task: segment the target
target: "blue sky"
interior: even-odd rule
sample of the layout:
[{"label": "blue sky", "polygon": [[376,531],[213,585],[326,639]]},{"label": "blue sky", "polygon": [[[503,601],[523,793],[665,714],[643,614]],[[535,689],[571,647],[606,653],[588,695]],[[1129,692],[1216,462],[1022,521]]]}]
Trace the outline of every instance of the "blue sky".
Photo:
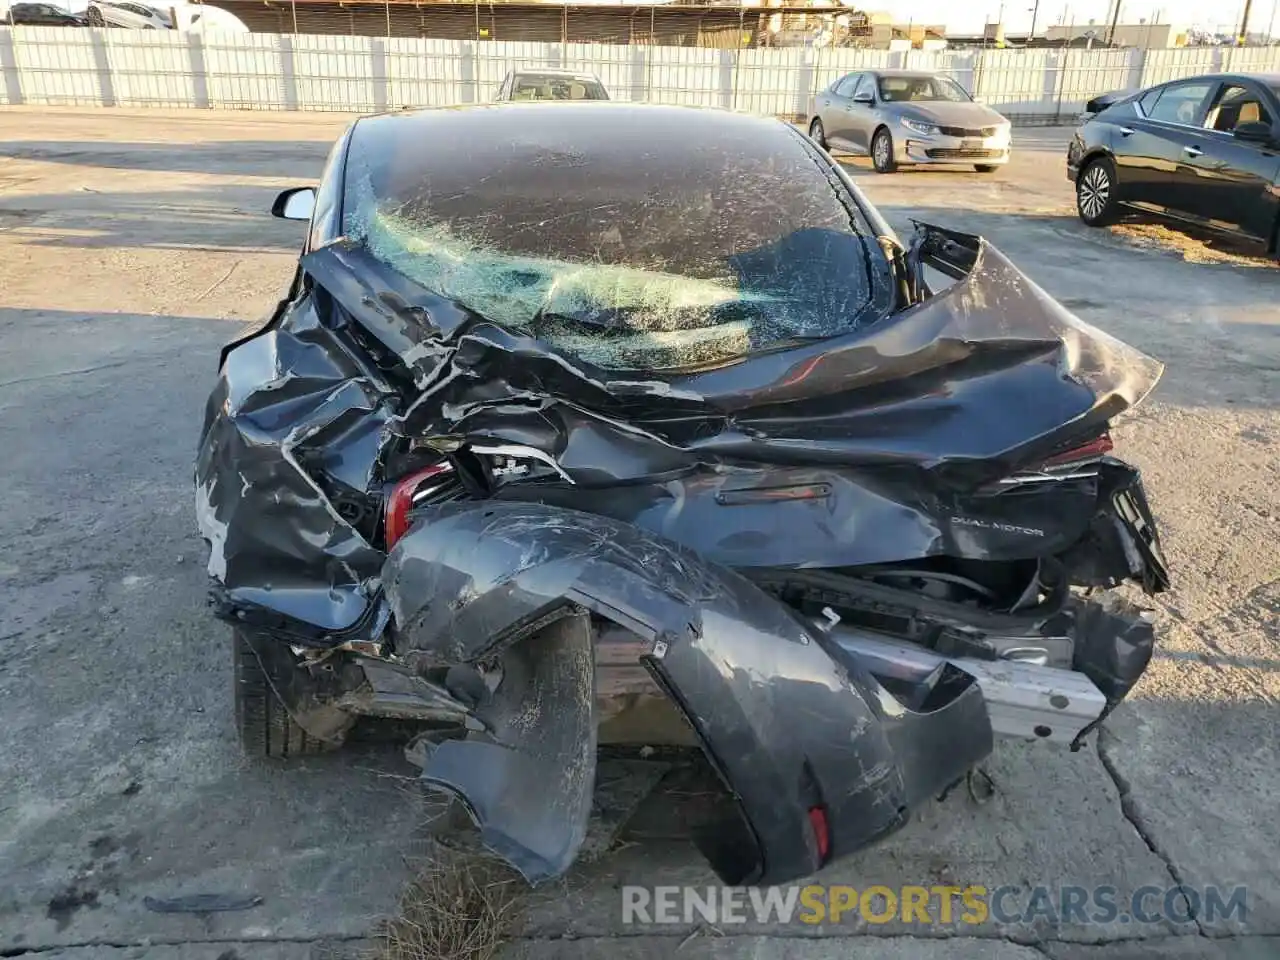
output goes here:
[{"label": "blue sky", "polygon": [[[1211,29],[1234,29],[1238,24],[1244,5],[1243,0],[1222,0],[1212,4],[1199,0],[1122,0],[1121,21],[1134,24],[1143,17],[1182,26],[1193,25]],[[952,32],[979,32],[987,20],[994,22],[999,19],[1000,0],[979,0],[960,3],[952,0],[867,0],[866,9],[883,9],[893,12],[898,19],[947,24]],[[1067,22],[1086,23],[1090,18],[1102,23],[1108,15],[1108,0],[1041,0],[1037,22],[1038,26],[1058,22],[1066,10]],[[1004,0],[1004,19],[1007,29],[1014,32],[1025,31],[1030,25],[1033,0]],[[1250,30],[1265,31],[1272,14],[1273,0],[1254,0],[1250,21]]]}]

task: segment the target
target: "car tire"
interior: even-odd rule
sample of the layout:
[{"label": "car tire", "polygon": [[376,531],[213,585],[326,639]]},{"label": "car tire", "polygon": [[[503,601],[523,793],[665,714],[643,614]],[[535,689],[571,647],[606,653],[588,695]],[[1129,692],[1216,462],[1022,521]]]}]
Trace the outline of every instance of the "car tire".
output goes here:
[{"label": "car tire", "polygon": [[892,137],[888,129],[882,127],[874,134],[871,145],[871,154],[873,166],[877,173],[892,173],[898,168],[894,158],[894,149]]},{"label": "car tire", "polygon": [[1082,222],[1093,227],[1103,227],[1114,221],[1117,215],[1116,190],[1116,176],[1114,164],[1106,157],[1098,157],[1084,164],[1076,178],[1076,192],[1077,212]]},{"label": "car tire", "polygon": [[295,722],[277,693],[279,686],[278,666],[272,665],[259,655],[251,641],[238,629],[231,632],[233,660],[233,694],[237,735],[244,753],[250,757],[279,759],[320,754],[333,750],[336,745],[313,737]]},{"label": "car tire", "polygon": [[996,172],[1000,169],[999,165],[989,165],[979,164],[974,166],[977,172],[987,174]]},{"label": "car tire", "polygon": [[823,149],[827,149],[827,144],[824,127],[820,118],[814,118],[809,127],[809,137],[819,146]]}]

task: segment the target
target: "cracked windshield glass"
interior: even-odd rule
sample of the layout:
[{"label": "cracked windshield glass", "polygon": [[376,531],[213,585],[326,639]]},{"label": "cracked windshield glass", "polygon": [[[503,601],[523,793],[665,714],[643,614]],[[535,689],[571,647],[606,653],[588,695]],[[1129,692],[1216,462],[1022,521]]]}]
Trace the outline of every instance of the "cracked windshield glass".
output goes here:
[{"label": "cracked windshield glass", "polygon": [[[875,318],[870,272],[888,268],[828,169],[783,126],[761,143],[759,122],[744,122],[729,142],[666,144],[659,155],[650,150],[658,131],[649,129],[643,109],[619,121],[581,105],[500,107],[473,112],[471,139],[432,143],[430,114],[421,118],[421,147],[398,131],[393,143],[382,137],[376,118],[358,126],[348,158],[343,230],[408,278],[500,325],[539,338],[558,351],[606,369],[673,370],[722,363],[762,349],[846,333]],[[546,135],[532,134],[523,122],[513,143],[503,113],[509,109],[547,111]],[[471,145],[505,138],[510,146],[473,150]]]}]

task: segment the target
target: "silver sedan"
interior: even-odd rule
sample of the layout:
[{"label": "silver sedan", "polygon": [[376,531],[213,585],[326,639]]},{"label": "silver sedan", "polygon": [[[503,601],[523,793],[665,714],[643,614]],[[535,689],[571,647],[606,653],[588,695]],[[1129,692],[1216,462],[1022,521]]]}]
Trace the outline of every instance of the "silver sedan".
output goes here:
[{"label": "silver sedan", "polygon": [[1008,162],[1011,148],[1011,124],[1002,115],[973,99],[960,85],[947,77],[923,72],[880,70],[847,74],[813,98],[808,133],[823,149],[871,156],[876,171],[886,173],[903,164],[974,163],[979,172],[991,172]]}]

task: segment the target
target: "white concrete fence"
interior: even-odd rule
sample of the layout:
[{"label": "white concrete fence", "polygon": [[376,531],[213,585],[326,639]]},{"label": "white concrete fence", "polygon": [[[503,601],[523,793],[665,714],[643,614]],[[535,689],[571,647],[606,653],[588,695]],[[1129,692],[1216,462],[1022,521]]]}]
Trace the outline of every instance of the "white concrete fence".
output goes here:
[{"label": "white concrete fence", "polygon": [[598,72],[616,99],[722,107],[785,117],[804,117],[813,94],[844,73],[864,67],[906,67],[946,72],[1017,123],[1043,123],[1073,119],[1089,97],[1114,89],[1143,86],[1178,77],[1219,71],[1280,72],[1280,48],[1192,48],[1157,50],[993,50],[932,53],[810,48],[718,50],[708,48],[507,42],[322,35],[213,34],[20,26],[0,29],[0,104],[132,106],[371,112],[391,108],[490,101],[505,72],[513,66],[553,66]]}]

